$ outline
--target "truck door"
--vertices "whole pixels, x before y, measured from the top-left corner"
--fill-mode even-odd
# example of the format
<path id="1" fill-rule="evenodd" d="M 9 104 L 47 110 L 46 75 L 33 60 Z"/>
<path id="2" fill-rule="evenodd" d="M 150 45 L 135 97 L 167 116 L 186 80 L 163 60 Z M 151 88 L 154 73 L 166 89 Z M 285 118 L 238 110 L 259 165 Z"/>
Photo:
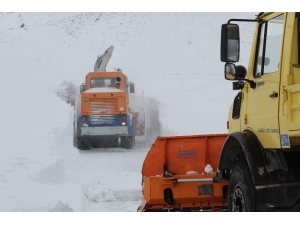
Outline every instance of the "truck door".
<path id="1" fill-rule="evenodd" d="M 281 54 L 284 30 L 284 14 L 279 13 L 274 16 L 274 14 L 265 17 L 263 22 L 259 26 L 256 52 L 256 56 L 253 62 L 252 72 L 249 67 L 249 72 L 253 74 L 254 80 L 256 83 L 256 88 L 254 89 L 249 88 L 248 93 L 248 100 L 246 118 L 247 127 L 253 131 L 258 137 L 264 148 L 280 148 L 281 145 L 279 135 L 280 135 L 279 128 L 279 97 L 280 93 L 279 90 L 280 78 Z"/>

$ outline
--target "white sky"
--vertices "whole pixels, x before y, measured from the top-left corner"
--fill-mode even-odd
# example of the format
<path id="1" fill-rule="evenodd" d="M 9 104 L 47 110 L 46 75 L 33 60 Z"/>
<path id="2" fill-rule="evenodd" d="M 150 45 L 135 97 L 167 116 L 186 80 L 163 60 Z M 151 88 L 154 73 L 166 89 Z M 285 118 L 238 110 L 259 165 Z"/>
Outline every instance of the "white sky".
<path id="1" fill-rule="evenodd" d="M 43 2 L 35 0 L 24 1 L 18 0 L 12 0 L 2 6 L 2 12 L 10 11 L 21 12 L 100 12 L 98 11 L 107 12 L 236 12 L 271 11 L 278 11 L 283 10 L 288 11 L 292 11 L 294 1 L 285 1 L 284 5 L 280 4 L 280 2 L 272 2 L 272 5 L 268 2 L 264 2 L 257 0 L 251 1 L 251 4 L 243 3 L 237 0 L 218 1 L 217 4 L 213 1 L 206 1 L 205 4 L 191 0 L 181 1 L 163 0 L 165 1 L 157 0 L 140 1 L 138 0 L 129 0 L 125 1 L 119 0 L 112 0 L 100 3 L 99 1 L 89 0 L 83 2 L 73 1 L 71 5 L 69 1 L 51 0 L 53 1 L 43 1 Z"/>

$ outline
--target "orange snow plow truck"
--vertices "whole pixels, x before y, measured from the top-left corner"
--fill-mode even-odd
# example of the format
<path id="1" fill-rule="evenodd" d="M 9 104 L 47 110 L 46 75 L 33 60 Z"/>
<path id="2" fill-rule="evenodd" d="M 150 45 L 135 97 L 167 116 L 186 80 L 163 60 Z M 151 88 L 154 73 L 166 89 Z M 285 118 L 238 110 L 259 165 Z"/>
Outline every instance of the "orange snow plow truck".
<path id="1" fill-rule="evenodd" d="M 138 212 L 165 211 L 227 211 L 227 201 L 226 201 L 228 186 L 228 182 L 216 176 L 216 171 L 218 164 L 219 155 L 223 144 L 228 135 L 226 134 L 211 134 L 209 135 L 173 136 L 163 137 L 158 137 L 147 154 L 142 169 L 142 178 L 143 196 L 142 203 L 138 208 Z"/>
<path id="2" fill-rule="evenodd" d="M 98 57 L 94 65 L 94 72 L 89 72 L 85 77 L 85 82 L 80 87 L 80 94 L 75 104 L 73 142 L 74 146 L 81 150 L 88 150 L 92 148 L 113 147 L 119 147 L 127 149 L 133 149 L 135 142 L 135 137 L 144 135 L 145 122 L 143 109 L 136 109 L 131 93 L 135 93 L 135 88 L 134 83 L 128 81 L 128 77 L 119 69 L 116 71 L 107 72 L 106 67 L 115 46 L 111 45 L 102 55 Z"/>

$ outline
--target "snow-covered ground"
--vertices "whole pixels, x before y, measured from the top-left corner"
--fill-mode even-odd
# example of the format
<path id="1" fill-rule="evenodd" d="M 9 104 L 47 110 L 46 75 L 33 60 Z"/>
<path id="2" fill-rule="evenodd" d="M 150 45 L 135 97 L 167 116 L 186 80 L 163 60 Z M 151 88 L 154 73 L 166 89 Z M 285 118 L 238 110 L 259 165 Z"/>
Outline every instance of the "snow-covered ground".
<path id="1" fill-rule="evenodd" d="M 151 145 L 140 138 L 132 150 L 101 148 L 88 151 L 80 151 L 72 146 L 73 121 L 73 107 L 60 99 L 56 93 L 65 80 L 80 86 L 86 74 L 92 70 L 97 55 L 101 54 L 112 44 L 115 48 L 107 67 L 107 71 L 112 71 L 116 68 L 121 68 L 135 84 L 137 94 L 144 92 L 147 97 L 154 98 L 158 103 L 162 128 L 162 135 L 175 135 L 214 133 L 227 133 L 226 126 L 228 109 L 236 93 L 229 82 L 224 80 L 223 65 L 220 61 L 220 36 L 221 24 L 226 22 L 231 18 L 254 18 L 257 13 L 206 13 L 124 13 L 33 13 L 1 12 L 0 17 L 0 96 L 1 108 L 0 113 L 1 123 L 0 174 L 0 212 L 136 212 L 142 198 L 141 171 L 144 159 Z M 241 28 L 242 44 L 242 53 L 240 63 L 247 66 L 249 50 L 253 33 L 251 25 Z"/>

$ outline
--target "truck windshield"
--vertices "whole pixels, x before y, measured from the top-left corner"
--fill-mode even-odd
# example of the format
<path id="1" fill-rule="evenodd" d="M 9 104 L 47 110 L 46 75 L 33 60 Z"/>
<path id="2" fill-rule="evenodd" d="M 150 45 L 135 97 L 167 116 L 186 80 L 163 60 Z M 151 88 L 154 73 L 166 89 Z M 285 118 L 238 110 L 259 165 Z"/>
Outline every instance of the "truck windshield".
<path id="1" fill-rule="evenodd" d="M 116 78 L 91 78 L 91 88 L 104 87 L 116 87 Z"/>

